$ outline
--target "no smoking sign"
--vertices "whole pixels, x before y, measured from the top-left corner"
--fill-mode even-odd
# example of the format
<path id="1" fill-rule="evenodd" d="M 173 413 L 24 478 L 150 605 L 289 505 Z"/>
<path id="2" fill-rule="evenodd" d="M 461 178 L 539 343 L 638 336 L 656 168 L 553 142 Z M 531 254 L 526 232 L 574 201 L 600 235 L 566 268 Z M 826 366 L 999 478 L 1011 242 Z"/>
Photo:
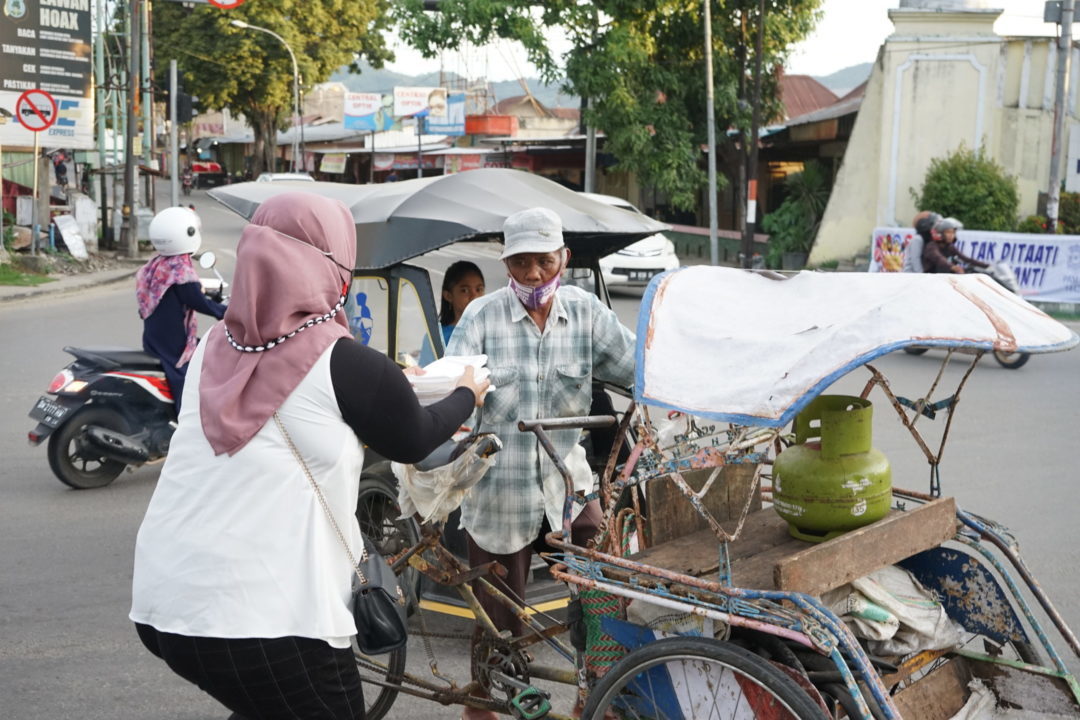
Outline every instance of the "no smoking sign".
<path id="1" fill-rule="evenodd" d="M 57 103 L 50 93 L 37 89 L 32 89 L 24 92 L 20 95 L 15 104 L 15 111 L 18 122 L 26 129 L 35 132 L 40 132 L 47 129 L 56 122 L 58 114 Z"/>

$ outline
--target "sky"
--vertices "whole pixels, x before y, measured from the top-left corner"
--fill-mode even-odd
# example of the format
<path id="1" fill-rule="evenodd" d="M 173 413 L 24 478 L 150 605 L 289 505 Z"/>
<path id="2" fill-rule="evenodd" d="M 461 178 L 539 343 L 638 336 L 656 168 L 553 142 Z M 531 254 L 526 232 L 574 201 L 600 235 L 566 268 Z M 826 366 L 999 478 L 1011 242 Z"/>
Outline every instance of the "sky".
<path id="1" fill-rule="evenodd" d="M 826 75 L 849 66 L 874 60 L 880 45 L 892 31 L 892 24 L 888 18 L 887 9 L 899 6 L 899 0 L 824 0 L 823 15 L 812 35 L 793 49 L 788 66 L 789 72 L 795 74 Z M 442 69 L 472 78 L 487 76 L 490 80 L 497 81 L 537 74 L 526 60 L 521 45 L 502 42 L 494 46 L 444 54 L 442 59 L 424 60 L 414 51 L 399 45 L 394 46 L 399 59 L 388 66 L 391 70 L 413 75 Z M 1005 11 L 994 27 L 1000 35 L 1054 35 L 1054 26 L 1042 23 L 1043 0 L 993 0 L 982 4 L 987 7 L 999 7 Z M 558 37 L 552 37 L 553 47 L 560 49 Z"/>

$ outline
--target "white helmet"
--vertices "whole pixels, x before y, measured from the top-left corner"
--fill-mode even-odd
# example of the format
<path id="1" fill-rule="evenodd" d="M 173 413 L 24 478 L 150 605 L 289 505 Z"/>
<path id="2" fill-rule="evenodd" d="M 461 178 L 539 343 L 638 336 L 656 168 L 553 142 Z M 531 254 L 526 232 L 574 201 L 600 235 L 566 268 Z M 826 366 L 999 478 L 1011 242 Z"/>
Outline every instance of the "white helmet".
<path id="1" fill-rule="evenodd" d="M 201 245 L 201 221 L 194 211 L 183 207 L 170 207 L 158 213 L 151 222 L 149 228 L 149 235 L 151 242 L 158 253 L 164 256 L 172 256 L 193 253 L 197 251 Z"/>

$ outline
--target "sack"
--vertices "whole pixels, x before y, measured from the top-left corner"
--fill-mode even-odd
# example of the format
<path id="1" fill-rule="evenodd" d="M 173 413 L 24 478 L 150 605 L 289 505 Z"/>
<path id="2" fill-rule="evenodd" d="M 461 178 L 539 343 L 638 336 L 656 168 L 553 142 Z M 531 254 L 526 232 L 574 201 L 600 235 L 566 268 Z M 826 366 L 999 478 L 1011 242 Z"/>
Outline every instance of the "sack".
<path id="1" fill-rule="evenodd" d="M 402 647 L 407 641 L 406 614 L 406 602 L 393 571 L 369 538 L 363 536 L 365 551 L 358 567 L 360 572 L 354 581 L 353 600 L 353 616 L 357 630 L 356 640 L 359 648 L 365 655 L 375 655 L 387 653 Z M 366 579 L 366 583 L 359 582 L 360 573 Z"/>

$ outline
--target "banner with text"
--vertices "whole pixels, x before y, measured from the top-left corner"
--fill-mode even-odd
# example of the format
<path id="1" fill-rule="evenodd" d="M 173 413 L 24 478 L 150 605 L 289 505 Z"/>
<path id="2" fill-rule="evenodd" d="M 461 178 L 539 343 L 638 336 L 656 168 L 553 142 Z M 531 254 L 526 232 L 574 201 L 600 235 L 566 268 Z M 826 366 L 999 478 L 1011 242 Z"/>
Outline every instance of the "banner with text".
<path id="1" fill-rule="evenodd" d="M 1046 302 L 1061 302 L 1080 303 L 1080 236 L 962 230 L 957 233 L 957 246 L 960 252 L 974 259 L 986 262 L 1006 262 L 1015 270 L 1021 288 L 1021 294 L 1027 299 Z M 874 229 L 871 250 L 870 272 L 897 272 L 902 270 L 904 254 L 915 234 L 914 228 L 884 227 Z"/>
<path id="2" fill-rule="evenodd" d="M 379 132 L 392 129 L 395 125 L 395 119 L 393 115 L 393 98 L 390 94 L 384 95 L 373 93 L 346 93 L 344 100 L 344 114 L 343 121 L 345 129 Z"/>
<path id="3" fill-rule="evenodd" d="M 409 117 L 426 110 L 426 116 L 430 121 L 434 118 L 445 118 L 447 113 L 447 90 L 440 87 L 394 87 L 393 115 L 397 117 Z"/>
<path id="4" fill-rule="evenodd" d="M 45 148 L 91 149 L 95 147 L 91 37 L 93 28 L 90 0 L 4 0 L 0 28 L 0 118 L 0 141 L 5 146 L 33 146 L 35 133 L 27 129 L 15 110 L 16 101 L 25 90 L 43 90 L 56 98 L 58 118 L 40 134 L 40 145 Z"/>

